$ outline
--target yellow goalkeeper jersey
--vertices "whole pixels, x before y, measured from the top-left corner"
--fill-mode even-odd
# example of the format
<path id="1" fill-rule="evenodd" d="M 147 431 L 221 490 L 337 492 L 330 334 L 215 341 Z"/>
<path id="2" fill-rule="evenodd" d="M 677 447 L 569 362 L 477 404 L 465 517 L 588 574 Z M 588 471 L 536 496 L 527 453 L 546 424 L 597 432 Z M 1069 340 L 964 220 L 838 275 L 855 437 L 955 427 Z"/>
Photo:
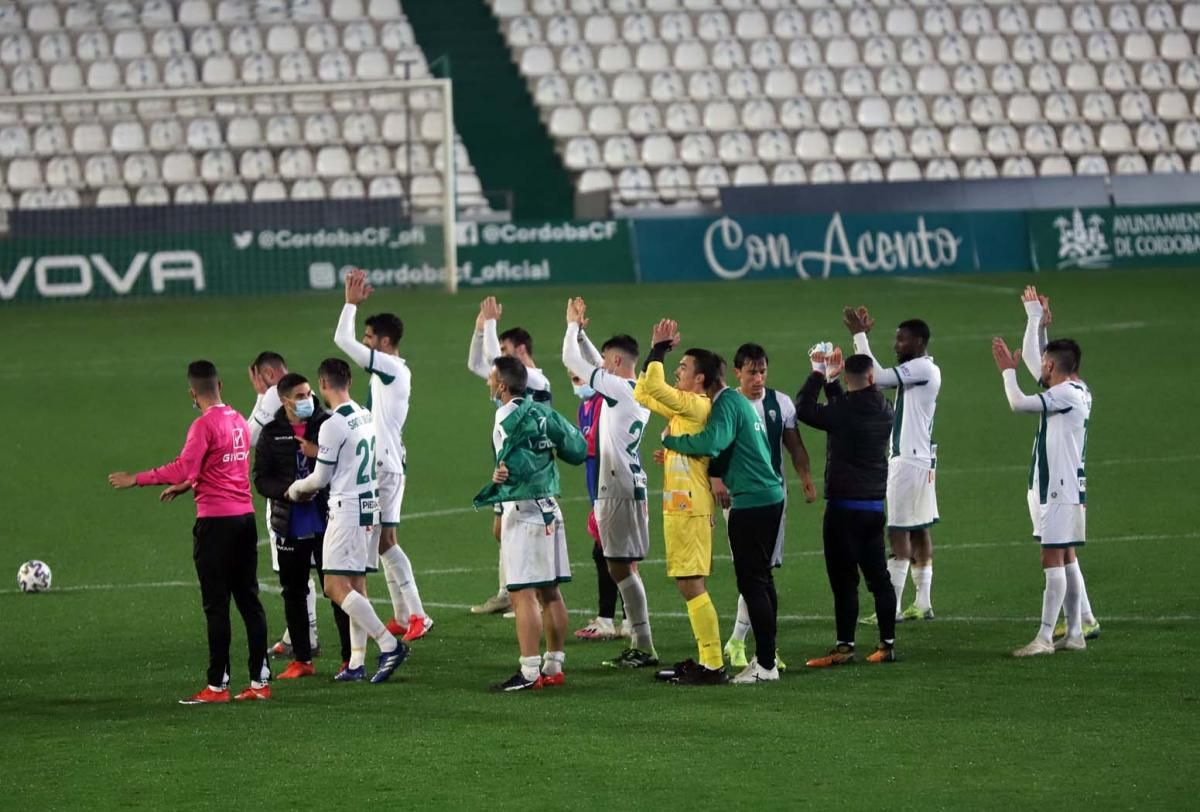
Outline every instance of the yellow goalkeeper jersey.
<path id="1" fill-rule="evenodd" d="M 663 363 L 655 361 L 639 376 L 634 392 L 635 399 L 644 406 L 668 420 L 668 433 L 673 436 L 696 434 L 705 428 L 713 405 L 707 396 L 682 391 L 666 383 Z M 664 463 L 664 480 L 663 511 L 667 513 L 712 516 L 714 504 L 708 477 L 709 459 L 691 457 L 667 450 Z"/>

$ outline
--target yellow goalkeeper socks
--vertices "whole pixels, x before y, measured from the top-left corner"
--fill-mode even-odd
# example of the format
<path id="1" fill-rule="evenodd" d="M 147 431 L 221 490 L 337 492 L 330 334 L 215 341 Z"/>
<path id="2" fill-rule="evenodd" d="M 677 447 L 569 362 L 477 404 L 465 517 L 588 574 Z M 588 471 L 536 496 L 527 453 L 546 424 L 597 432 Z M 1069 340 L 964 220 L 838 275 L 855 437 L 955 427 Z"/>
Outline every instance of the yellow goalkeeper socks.
<path id="1" fill-rule="evenodd" d="M 720 669 L 723 665 L 718 616 L 708 592 L 687 601 L 687 609 L 694 635 L 698 641 L 699 659 L 700 663 L 709 669 Z"/>

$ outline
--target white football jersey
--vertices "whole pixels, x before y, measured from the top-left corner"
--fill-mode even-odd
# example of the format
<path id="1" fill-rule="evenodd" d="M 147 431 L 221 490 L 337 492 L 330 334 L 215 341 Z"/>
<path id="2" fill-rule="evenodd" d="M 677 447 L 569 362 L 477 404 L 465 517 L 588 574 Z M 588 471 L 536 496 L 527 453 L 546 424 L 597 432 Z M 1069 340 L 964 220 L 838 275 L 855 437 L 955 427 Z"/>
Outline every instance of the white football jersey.
<path id="1" fill-rule="evenodd" d="M 1081 381 L 1065 381 L 1037 395 L 1041 399 L 1042 409 L 1039 427 L 1034 443 L 1029 481 L 1030 490 L 1035 492 L 1039 503 L 1086 504 L 1086 482 L 1085 465 L 1088 425 L 1092 404 L 1092 396 L 1086 384 Z"/>
<path id="2" fill-rule="evenodd" d="M 367 408 L 372 412 L 377 436 L 376 463 L 378 471 L 403 474 L 405 470 L 406 454 L 403 439 L 403 430 L 407 419 L 411 389 L 411 372 L 402 358 L 369 348 L 358 341 L 355 335 L 356 305 L 344 304 L 335 333 L 335 344 L 357 364 L 370 374 Z"/>
<path id="3" fill-rule="evenodd" d="M 333 413 L 321 426 L 318 438 L 319 449 L 317 463 L 334 466 L 330 487 L 330 513 L 345 513 L 357 510 L 361 526 L 377 524 L 379 509 L 376 491 L 376 464 L 377 440 L 372 413 L 352 400 L 336 408 Z"/>
<path id="4" fill-rule="evenodd" d="M 497 324 L 495 320 L 486 320 L 483 330 L 474 332 L 469 350 L 468 367 L 473 373 L 486 380 L 489 376 L 495 358 L 501 355 Z M 527 367 L 527 377 L 526 394 L 532 396 L 536 402 L 551 402 L 551 388 L 549 380 L 540 368 Z"/>
<path id="5" fill-rule="evenodd" d="M 263 428 L 274 420 L 277 412 L 283 406 L 276 385 L 271 385 L 265 393 L 257 397 L 251 418 L 248 422 L 251 434 L 251 444 L 256 445 L 259 436 Z"/>
<path id="6" fill-rule="evenodd" d="M 875 384 L 881 388 L 893 388 L 897 390 L 894 406 L 895 416 L 889 448 L 889 457 L 902 457 L 930 465 L 935 455 L 932 434 L 937 398 L 940 391 L 941 373 L 932 356 L 922 356 L 890 368 L 882 367 L 872 354 L 865 332 L 854 335 L 854 345 L 857 353 L 870 355 L 875 362 Z"/>
<path id="7" fill-rule="evenodd" d="M 375 431 L 378 439 L 377 452 L 377 467 L 381 472 L 405 474 L 406 452 L 403 439 L 403 431 L 409 410 L 411 387 L 411 373 L 405 361 L 397 356 L 371 350 L 365 369 L 371 373 L 368 406 L 374 417 Z"/>
<path id="8" fill-rule="evenodd" d="M 612 375 L 597 367 L 590 376 L 589 385 L 606 399 L 600 411 L 596 442 L 599 463 L 598 498 L 646 499 L 647 475 L 641 464 L 640 445 L 644 430 L 650 417 L 650 411 L 635 400 L 633 393 L 637 381 Z"/>

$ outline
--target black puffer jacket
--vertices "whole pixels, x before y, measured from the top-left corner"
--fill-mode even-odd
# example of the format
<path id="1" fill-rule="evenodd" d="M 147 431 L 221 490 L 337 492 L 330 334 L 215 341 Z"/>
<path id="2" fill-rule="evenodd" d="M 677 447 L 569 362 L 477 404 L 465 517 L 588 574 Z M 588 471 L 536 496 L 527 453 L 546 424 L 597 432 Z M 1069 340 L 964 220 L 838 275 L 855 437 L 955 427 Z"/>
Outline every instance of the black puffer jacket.
<path id="1" fill-rule="evenodd" d="M 271 500 L 271 530 L 277 535 L 285 537 L 289 535 L 290 512 L 292 504 L 286 497 L 287 490 L 297 479 L 297 456 L 299 444 L 284 408 L 279 408 L 272 422 L 263 428 L 256 446 L 253 473 L 255 487 L 258 493 Z M 320 425 L 332 415 L 317 404 L 314 414 L 306 422 L 305 437 L 316 444 Z M 318 492 L 316 499 L 317 508 L 322 516 L 327 513 L 329 492 L 327 487 Z M 316 460 L 310 460 L 310 472 Z"/>
<path id="2" fill-rule="evenodd" d="M 800 421 L 828 433 L 825 478 L 825 499 L 880 500 L 885 499 L 888 473 L 887 449 L 894 418 L 892 406 L 876 386 L 848 393 L 836 382 L 826 383 L 823 374 L 813 373 L 806 381 L 797 398 L 797 414 Z M 818 404 L 818 396 L 823 387 L 829 404 Z"/>

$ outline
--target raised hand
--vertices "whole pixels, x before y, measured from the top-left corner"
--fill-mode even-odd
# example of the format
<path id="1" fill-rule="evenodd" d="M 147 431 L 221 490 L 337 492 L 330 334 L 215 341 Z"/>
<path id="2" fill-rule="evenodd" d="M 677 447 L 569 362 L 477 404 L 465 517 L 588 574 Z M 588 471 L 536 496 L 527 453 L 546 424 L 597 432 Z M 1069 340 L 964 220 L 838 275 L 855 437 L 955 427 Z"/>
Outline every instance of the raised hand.
<path id="1" fill-rule="evenodd" d="M 259 395 L 263 395 L 267 391 L 268 387 L 262 378 L 256 366 L 252 363 L 248 368 L 248 376 L 253 389 Z"/>
<path id="2" fill-rule="evenodd" d="M 825 373 L 827 380 L 834 380 L 840 375 L 844 368 L 844 362 L 843 353 L 840 347 L 835 347 L 832 352 L 825 356 Z"/>
<path id="3" fill-rule="evenodd" d="M 992 341 L 992 350 L 994 359 L 998 367 L 1002 372 L 1009 369 L 1016 370 L 1019 364 L 1021 354 L 1019 350 L 1012 352 L 1002 338 L 998 337 L 994 337 Z"/>
<path id="4" fill-rule="evenodd" d="M 1041 328 L 1048 328 L 1052 323 L 1052 315 L 1049 303 L 1049 297 L 1039 295 L 1039 300 L 1042 306 L 1043 312 L 1041 323 Z"/>
<path id="5" fill-rule="evenodd" d="M 575 302 L 577 314 L 577 320 L 581 329 L 585 329 L 590 321 L 587 316 L 587 306 L 585 300 L 580 297 L 576 297 Z"/>
<path id="6" fill-rule="evenodd" d="M 365 272 L 360 269 L 353 269 L 345 276 L 345 300 L 347 304 L 358 305 L 365 301 L 373 290 L 367 282 Z"/>
<path id="7" fill-rule="evenodd" d="M 651 346 L 670 340 L 672 350 L 680 344 L 680 336 L 677 322 L 669 319 L 664 319 L 653 325 Z"/>
<path id="8" fill-rule="evenodd" d="M 857 310 L 857 314 L 859 322 L 864 333 L 869 333 L 873 327 L 875 321 L 869 313 L 868 309 L 864 306 L 860 306 Z"/>
<path id="9" fill-rule="evenodd" d="M 484 321 L 490 320 L 499 321 L 502 315 L 502 307 L 494 297 L 489 296 L 482 301 L 481 306 L 481 315 Z"/>
<path id="10" fill-rule="evenodd" d="M 861 323 L 859 319 L 857 311 L 853 307 L 845 306 L 842 312 L 842 321 L 852 335 L 856 334 L 863 331 Z"/>

